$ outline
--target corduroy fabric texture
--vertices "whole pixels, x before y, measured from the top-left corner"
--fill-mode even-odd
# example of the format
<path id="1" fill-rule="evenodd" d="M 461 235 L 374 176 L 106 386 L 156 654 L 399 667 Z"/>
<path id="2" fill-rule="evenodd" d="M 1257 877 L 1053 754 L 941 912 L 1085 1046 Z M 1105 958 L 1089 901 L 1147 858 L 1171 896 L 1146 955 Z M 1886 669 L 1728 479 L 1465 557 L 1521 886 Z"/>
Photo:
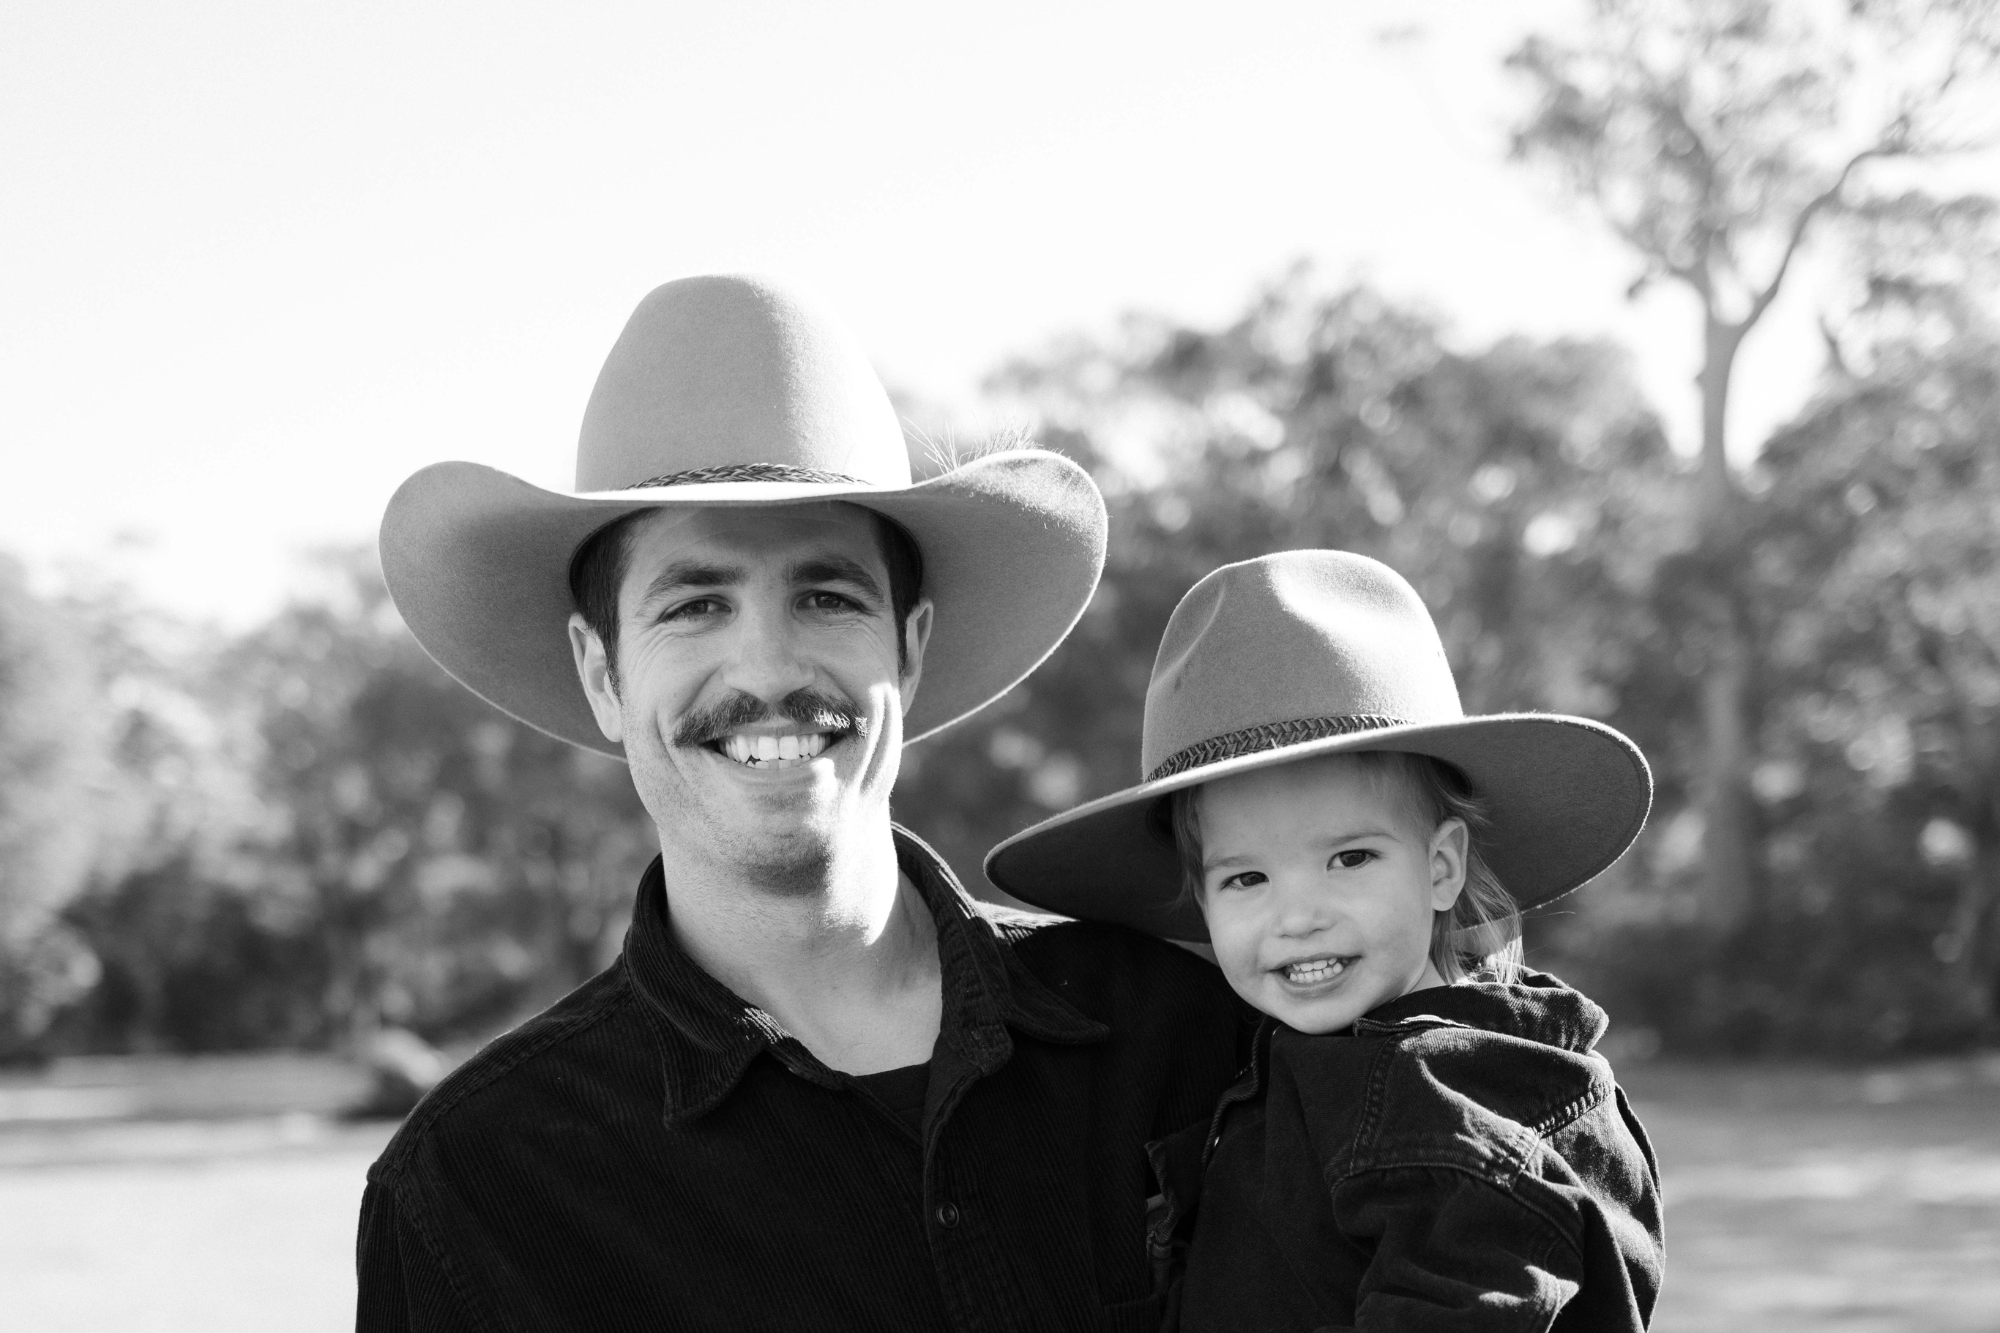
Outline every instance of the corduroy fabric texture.
<path id="1" fill-rule="evenodd" d="M 1238 1070 L 1248 1028 L 1218 972 L 1184 952 L 1119 928 L 1031 917 L 974 903 L 927 846 L 898 829 L 899 857 L 937 920 L 945 1006 L 920 1132 L 695 966 L 673 941 L 660 862 L 642 878 L 633 926 L 620 962 L 541 1016 L 493 1043 L 427 1096 L 370 1171 L 358 1240 L 360 1331 L 408 1330 L 951 1329 L 1154 1329 L 1159 1315 L 1142 1228 L 1150 1179 L 1143 1144 L 1202 1118 Z"/>

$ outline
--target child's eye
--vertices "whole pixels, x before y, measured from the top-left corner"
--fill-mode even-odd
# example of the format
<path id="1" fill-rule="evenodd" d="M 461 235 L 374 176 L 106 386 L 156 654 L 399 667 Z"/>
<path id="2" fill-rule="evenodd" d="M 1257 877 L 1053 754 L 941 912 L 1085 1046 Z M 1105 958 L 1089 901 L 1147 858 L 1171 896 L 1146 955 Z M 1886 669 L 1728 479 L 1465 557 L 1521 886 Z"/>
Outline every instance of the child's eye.
<path id="1" fill-rule="evenodd" d="M 1244 871 L 1228 876 L 1216 886 L 1218 890 L 1249 888 L 1265 883 L 1268 877 L 1262 872 L 1254 871 Z"/>
<path id="2" fill-rule="evenodd" d="M 1377 854 L 1373 851 L 1362 849 L 1350 849 L 1335 853 L 1329 863 L 1329 868 L 1352 870 L 1358 869 L 1375 859 Z"/>

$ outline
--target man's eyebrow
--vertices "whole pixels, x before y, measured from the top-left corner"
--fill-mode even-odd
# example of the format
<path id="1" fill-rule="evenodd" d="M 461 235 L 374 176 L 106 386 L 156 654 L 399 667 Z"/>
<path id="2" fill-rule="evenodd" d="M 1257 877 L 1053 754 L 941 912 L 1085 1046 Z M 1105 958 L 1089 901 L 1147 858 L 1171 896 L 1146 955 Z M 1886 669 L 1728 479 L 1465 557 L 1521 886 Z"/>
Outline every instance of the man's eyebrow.
<path id="1" fill-rule="evenodd" d="M 743 567 L 719 565 L 698 561 L 678 561 L 666 566 L 647 584 L 637 606 L 643 609 L 677 592 L 691 588 L 733 586 L 742 582 L 747 575 Z"/>
<path id="2" fill-rule="evenodd" d="M 794 564 L 788 572 L 790 582 L 794 585 L 831 582 L 842 582 L 853 586 L 878 602 L 885 599 L 880 582 L 866 567 L 848 557 L 837 555 L 821 555 L 804 559 Z"/>

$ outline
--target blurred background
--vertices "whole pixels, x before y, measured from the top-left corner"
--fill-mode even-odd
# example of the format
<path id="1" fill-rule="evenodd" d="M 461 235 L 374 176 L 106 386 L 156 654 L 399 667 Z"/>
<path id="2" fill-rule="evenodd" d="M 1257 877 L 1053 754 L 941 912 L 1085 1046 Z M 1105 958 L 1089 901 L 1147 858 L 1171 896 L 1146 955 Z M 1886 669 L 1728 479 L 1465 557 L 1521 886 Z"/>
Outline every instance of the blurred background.
<path id="1" fill-rule="evenodd" d="M 905 758 L 896 811 L 981 893 L 984 849 L 1040 816 L 1132 782 L 1151 653 L 1174 601 L 1215 564 L 1294 546 L 1340 546 L 1382 557 L 1418 585 L 1441 626 L 1469 710 L 1548 708 L 1606 719 L 1645 747 L 1660 787 L 1652 824 L 1621 864 L 1529 924 L 1529 960 L 1589 990 L 1614 1017 L 1607 1048 L 1661 1145 L 1670 1210 L 1664 1329 L 2000 1329 L 2000 143 L 1999 15 L 1983 0 L 1527 0 L 1085 6 L 348 4 L 0 4 L 0 995 L 0 1277 L 12 1327 L 119 1330 L 348 1327 L 360 1175 L 412 1098 L 455 1061 L 613 960 L 654 835 L 621 767 L 523 728 L 455 685 L 417 649 L 383 592 L 371 535 L 390 490 L 425 462 L 468 457 L 562 488 L 589 383 L 633 303 L 655 283 L 690 272 L 769 268 L 817 286 L 852 319 L 903 410 L 918 470 L 1022 431 L 1091 468 L 1111 506 L 1110 566 L 1074 636 L 1022 689 Z"/>

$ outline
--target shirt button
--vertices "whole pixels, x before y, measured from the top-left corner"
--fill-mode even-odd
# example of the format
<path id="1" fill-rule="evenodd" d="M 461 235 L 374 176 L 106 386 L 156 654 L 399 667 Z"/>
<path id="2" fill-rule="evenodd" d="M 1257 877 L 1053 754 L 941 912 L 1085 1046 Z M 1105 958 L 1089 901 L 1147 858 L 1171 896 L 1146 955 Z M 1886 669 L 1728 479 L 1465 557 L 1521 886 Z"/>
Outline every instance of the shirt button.
<path id="1" fill-rule="evenodd" d="M 956 1205 L 950 1202 L 944 1202 L 937 1207 L 935 1214 L 936 1220 L 940 1226 L 948 1229 L 953 1228 L 960 1222 L 960 1212 Z"/>

